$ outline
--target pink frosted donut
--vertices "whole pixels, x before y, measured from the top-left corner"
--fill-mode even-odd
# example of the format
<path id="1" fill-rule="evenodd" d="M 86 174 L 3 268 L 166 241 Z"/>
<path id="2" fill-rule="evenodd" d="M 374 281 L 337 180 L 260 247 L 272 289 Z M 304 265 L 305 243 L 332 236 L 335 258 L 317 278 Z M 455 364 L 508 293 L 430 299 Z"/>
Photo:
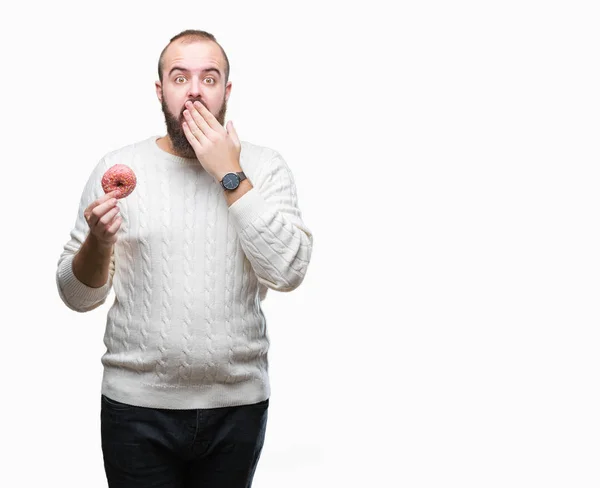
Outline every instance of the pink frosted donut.
<path id="1" fill-rule="evenodd" d="M 102 178 L 102 187 L 105 193 L 109 193 L 118 189 L 119 193 L 115 195 L 118 200 L 129 195 L 134 190 L 137 181 L 135 174 L 131 168 L 123 164 L 115 164 L 105 172 Z"/>

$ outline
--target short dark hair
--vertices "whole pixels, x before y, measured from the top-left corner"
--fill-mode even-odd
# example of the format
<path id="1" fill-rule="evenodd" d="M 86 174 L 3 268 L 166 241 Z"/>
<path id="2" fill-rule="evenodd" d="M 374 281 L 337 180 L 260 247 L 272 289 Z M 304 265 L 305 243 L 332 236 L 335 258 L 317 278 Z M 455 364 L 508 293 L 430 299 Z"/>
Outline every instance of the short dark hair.
<path id="1" fill-rule="evenodd" d="M 219 47 L 225 60 L 225 85 L 227 84 L 230 72 L 230 66 L 228 58 L 223 48 L 217 41 L 214 35 L 205 31 L 189 29 L 183 31 L 171 38 L 169 42 L 162 51 L 159 58 L 158 68 L 159 79 L 162 84 L 163 78 L 163 67 L 164 55 L 168 47 L 175 41 L 182 39 L 182 42 L 192 42 L 200 40 L 207 40 L 216 43 Z"/>

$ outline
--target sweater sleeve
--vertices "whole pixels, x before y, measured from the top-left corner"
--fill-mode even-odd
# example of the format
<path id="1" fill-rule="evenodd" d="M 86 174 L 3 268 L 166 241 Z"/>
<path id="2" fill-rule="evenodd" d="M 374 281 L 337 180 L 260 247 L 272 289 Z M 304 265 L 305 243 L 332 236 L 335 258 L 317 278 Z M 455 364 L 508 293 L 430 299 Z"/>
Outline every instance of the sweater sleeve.
<path id="1" fill-rule="evenodd" d="M 62 300 L 69 308 L 78 312 L 85 312 L 93 310 L 104 303 L 111 289 L 115 269 L 114 252 L 111 258 L 109 269 L 109 277 L 106 284 L 98 288 L 90 287 L 78 280 L 73 273 L 72 268 L 73 259 L 88 235 L 89 228 L 84 216 L 84 211 L 88 205 L 104 194 L 101 185 L 101 178 L 106 167 L 104 159 L 96 165 L 85 186 L 80 199 L 77 217 L 68 241 L 64 246 L 57 265 L 56 280 L 59 295 Z"/>
<path id="2" fill-rule="evenodd" d="M 258 171 L 252 183 L 253 188 L 231 205 L 229 209 L 243 249 L 253 268 L 259 282 L 268 288 L 279 291 L 291 291 L 299 286 L 305 276 L 312 252 L 313 236 L 303 221 L 298 205 L 295 183 L 291 171 L 279 153 L 275 153 L 264 168 Z"/>

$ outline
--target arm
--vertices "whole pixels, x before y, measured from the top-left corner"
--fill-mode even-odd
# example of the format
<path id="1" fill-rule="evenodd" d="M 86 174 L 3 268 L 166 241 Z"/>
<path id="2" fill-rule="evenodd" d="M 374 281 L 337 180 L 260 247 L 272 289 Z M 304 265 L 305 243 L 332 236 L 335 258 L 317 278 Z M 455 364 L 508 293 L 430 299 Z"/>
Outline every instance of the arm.
<path id="1" fill-rule="evenodd" d="M 254 181 L 242 187 L 243 181 L 236 191 L 238 195 L 227 196 L 228 202 L 233 201 L 229 208 L 235 226 L 237 230 L 241 245 L 260 282 L 269 288 L 279 291 L 291 291 L 299 286 L 305 276 L 312 252 L 313 236 L 302 220 L 297 200 L 296 189 L 291 171 L 279 153 L 275 153 L 268 163 L 257 174 Z"/>
<path id="2" fill-rule="evenodd" d="M 113 194 L 104 195 L 99 183 L 105 165 L 99 164 L 92 173 L 81 197 L 77 218 L 69 240 L 65 245 L 57 265 L 56 280 L 59 296 L 68 307 L 79 312 L 86 312 L 95 308 L 104 303 L 110 291 L 115 268 L 113 246 L 116 241 L 116 233 L 120 227 L 121 221 Z"/>
<path id="3" fill-rule="evenodd" d="M 73 275 L 81 282 L 92 288 L 99 288 L 106 284 L 108 280 L 110 272 L 110 268 L 113 246 L 104 246 L 90 233 L 73 259 L 72 266 Z"/>
<path id="4" fill-rule="evenodd" d="M 296 190 L 291 172 L 281 156 L 273 151 L 272 159 L 257 172 L 252 182 L 243 181 L 234 194 L 225 196 L 242 247 L 260 283 L 269 288 L 280 291 L 292 291 L 303 281 L 312 251 L 312 235 L 302 221 L 301 214 L 297 204 Z M 186 121 L 182 125 L 185 134 L 205 170 L 218 181 L 229 171 L 241 171 L 240 161 L 241 143 L 232 122 L 223 127 L 203 104 L 187 102 L 184 114 Z"/>

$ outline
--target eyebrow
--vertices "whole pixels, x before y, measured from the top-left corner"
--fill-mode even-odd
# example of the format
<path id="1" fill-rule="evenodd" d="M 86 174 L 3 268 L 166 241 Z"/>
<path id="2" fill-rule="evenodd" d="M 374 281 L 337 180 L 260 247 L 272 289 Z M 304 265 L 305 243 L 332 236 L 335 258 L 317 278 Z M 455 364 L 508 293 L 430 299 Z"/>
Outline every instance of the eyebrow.
<path id="1" fill-rule="evenodd" d="M 169 75 L 170 77 L 173 72 L 178 70 L 184 72 L 188 72 L 190 71 L 185 68 L 177 66 L 175 66 L 170 70 Z M 221 75 L 220 71 L 216 68 L 206 68 L 201 71 L 202 73 L 213 72 L 217 73 L 220 77 Z"/>

